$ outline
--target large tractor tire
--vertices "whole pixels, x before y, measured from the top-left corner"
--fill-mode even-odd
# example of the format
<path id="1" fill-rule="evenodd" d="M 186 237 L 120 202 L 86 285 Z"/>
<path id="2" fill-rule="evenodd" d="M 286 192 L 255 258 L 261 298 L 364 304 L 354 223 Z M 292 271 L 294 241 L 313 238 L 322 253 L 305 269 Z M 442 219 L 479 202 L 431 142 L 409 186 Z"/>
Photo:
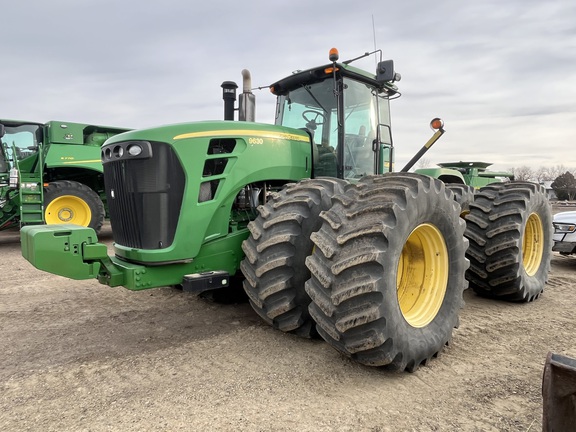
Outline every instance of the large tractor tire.
<path id="1" fill-rule="evenodd" d="M 475 200 L 470 206 L 470 213 L 466 216 L 467 226 L 465 235 L 469 239 L 470 244 L 467 254 L 471 264 L 466 276 L 472 289 L 481 296 L 519 302 L 528 302 L 537 299 L 542 292 L 547 281 L 550 268 L 553 229 L 551 209 L 543 187 L 534 183 L 522 182 L 511 182 L 507 183 L 495 183 L 484 187 L 475 193 Z"/>
<path id="2" fill-rule="evenodd" d="M 246 256 L 241 263 L 241 270 L 245 277 L 244 289 L 254 310 L 268 323 L 278 329 L 305 337 L 313 337 L 317 335 L 314 324 L 309 316 L 308 307 L 310 300 L 304 288 L 305 281 L 311 276 L 304 259 L 312 253 L 313 244 L 310 238 L 311 234 L 319 229 L 322 221 L 319 217 L 320 212 L 330 208 L 332 195 L 343 191 L 346 182 L 336 179 L 321 178 L 305 180 L 295 184 L 290 184 L 278 193 L 266 204 L 258 208 L 259 216 L 248 225 L 251 235 L 241 246 Z"/>
<path id="3" fill-rule="evenodd" d="M 63 224 L 67 223 L 90 227 L 99 232 L 103 224 L 105 215 L 104 205 L 96 192 L 79 182 L 65 180 L 52 182 L 44 189 L 44 196 L 45 220 L 47 224 Z"/>
<path id="4" fill-rule="evenodd" d="M 320 230 L 311 236 L 316 248 L 306 262 L 312 277 L 306 284 L 306 289 L 312 300 L 310 312 L 322 337 L 340 352 L 363 364 L 373 366 L 386 366 L 392 370 L 413 371 L 439 353 L 451 338 L 453 330 L 458 324 L 459 311 L 463 305 L 463 291 L 466 287 L 465 272 L 468 266 L 465 253 L 468 243 L 464 236 L 465 222 L 460 217 L 460 208 L 441 180 L 412 173 L 393 173 L 363 178 L 356 186 L 350 186 L 344 195 L 334 197 L 332 209 L 320 215 L 324 221 Z"/>
<path id="5" fill-rule="evenodd" d="M 458 184 L 453 183 L 449 184 L 446 184 L 446 187 L 453 192 L 454 196 L 454 200 L 460 205 L 460 213 L 463 218 L 470 212 L 470 204 L 474 201 L 474 197 L 475 189 L 471 186 L 463 184 Z"/>

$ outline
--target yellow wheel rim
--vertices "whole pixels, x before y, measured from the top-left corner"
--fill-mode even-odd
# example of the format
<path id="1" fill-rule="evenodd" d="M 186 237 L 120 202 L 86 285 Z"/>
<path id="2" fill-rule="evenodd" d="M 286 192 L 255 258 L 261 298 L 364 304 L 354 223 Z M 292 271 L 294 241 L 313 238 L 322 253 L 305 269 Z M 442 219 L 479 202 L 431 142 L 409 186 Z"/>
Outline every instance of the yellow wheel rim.
<path id="1" fill-rule="evenodd" d="M 62 224 L 67 223 L 85 226 L 88 226 L 92 217 L 90 208 L 86 202 L 78 197 L 69 195 L 65 195 L 55 199 L 49 203 L 45 211 L 45 220 L 47 224 Z"/>
<path id="2" fill-rule="evenodd" d="M 404 246 L 399 260 L 397 272 L 397 293 L 399 306 L 406 321 L 412 326 L 418 328 L 428 325 L 436 316 L 443 302 L 447 288 L 449 265 L 448 253 L 444 238 L 438 229 L 430 224 L 421 224 L 411 232 Z"/>
<path id="3" fill-rule="evenodd" d="M 536 213 L 532 213 L 529 217 L 526 226 L 522 244 L 523 262 L 524 269 L 529 276 L 533 276 L 538 270 L 542 260 L 544 243 L 543 238 L 544 233 L 541 219 Z"/>

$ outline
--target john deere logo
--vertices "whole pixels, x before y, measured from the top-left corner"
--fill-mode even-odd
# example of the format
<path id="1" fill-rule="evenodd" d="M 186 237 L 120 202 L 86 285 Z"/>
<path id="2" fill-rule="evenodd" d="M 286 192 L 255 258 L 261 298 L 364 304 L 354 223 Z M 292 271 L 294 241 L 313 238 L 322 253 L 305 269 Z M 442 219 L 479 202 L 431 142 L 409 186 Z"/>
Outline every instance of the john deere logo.
<path id="1" fill-rule="evenodd" d="M 73 134 L 65 134 L 64 137 L 65 140 L 72 140 L 73 138 Z"/>

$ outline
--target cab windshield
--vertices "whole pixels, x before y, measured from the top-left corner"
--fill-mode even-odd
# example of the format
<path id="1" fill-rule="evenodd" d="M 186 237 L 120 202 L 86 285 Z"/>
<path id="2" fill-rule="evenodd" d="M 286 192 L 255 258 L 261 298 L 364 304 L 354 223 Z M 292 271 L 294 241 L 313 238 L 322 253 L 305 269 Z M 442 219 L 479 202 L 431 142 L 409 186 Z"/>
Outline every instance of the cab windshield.
<path id="1" fill-rule="evenodd" d="M 303 86 L 279 97 L 276 124 L 309 131 L 313 140 L 313 163 L 315 176 L 343 177 L 347 179 L 357 179 L 365 175 L 374 173 L 375 159 L 373 143 L 377 136 L 377 129 L 382 122 L 389 125 L 389 103 L 387 98 L 378 96 L 372 87 L 358 81 L 343 77 L 340 92 L 335 91 L 333 80 L 327 79 L 321 82 Z M 338 114 L 339 102 L 344 106 L 340 118 Z M 343 119 L 342 128 L 338 127 L 339 119 Z M 339 139 L 339 129 L 344 135 Z M 343 175 L 338 175 L 339 165 Z M 340 99 L 338 93 L 342 94 Z"/>
<path id="2" fill-rule="evenodd" d="M 42 130 L 40 125 L 34 124 L 22 124 L 20 125 L 5 125 L 5 135 L 1 138 L 2 144 L 2 150 L 6 159 L 13 161 L 14 157 L 19 161 L 24 159 L 37 153 L 39 145 L 42 139 Z"/>

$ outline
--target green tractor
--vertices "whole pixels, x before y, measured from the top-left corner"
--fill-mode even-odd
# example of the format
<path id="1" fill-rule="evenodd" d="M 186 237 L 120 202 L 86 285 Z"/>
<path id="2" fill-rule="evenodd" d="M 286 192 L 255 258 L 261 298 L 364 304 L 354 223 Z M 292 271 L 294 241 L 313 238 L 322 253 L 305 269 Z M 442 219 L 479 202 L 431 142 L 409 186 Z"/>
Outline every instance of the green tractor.
<path id="1" fill-rule="evenodd" d="M 55 224 L 70 223 L 90 227 L 98 231 L 101 227 L 105 217 L 103 168 L 100 158 L 100 148 L 106 139 L 129 129 L 124 129 L 67 122 L 51 121 L 45 124 L 25 121 L 0 120 L 0 231 L 7 229 L 36 224 Z"/>
<path id="2" fill-rule="evenodd" d="M 508 183 L 479 193 L 466 225 L 453 194 L 439 179 L 414 173 L 389 173 L 393 154 L 388 101 L 399 95 L 395 82 L 399 79 L 391 60 L 378 62 L 376 75 L 351 66 L 353 60 L 338 62 L 338 52 L 331 50 L 328 64 L 293 74 L 269 86 L 277 98 L 275 126 L 253 122 L 254 102 L 248 71 L 244 71 L 244 92 L 239 96 L 239 121 L 233 121 L 237 84 L 223 82 L 225 120 L 172 125 L 129 132 L 107 139 L 101 151 L 114 245 L 111 257 L 92 229 L 71 225 L 26 227 L 21 231 L 22 255 L 37 268 L 74 279 L 96 278 L 103 284 L 137 290 L 174 285 L 195 293 L 224 289 L 242 289 L 230 282 L 239 277 L 253 309 L 272 327 L 305 337 L 321 336 L 337 350 L 363 364 L 412 371 L 438 354 L 450 339 L 458 321 L 467 279 L 479 294 L 519 301 L 531 301 L 542 293 L 549 269 L 552 233 L 551 212 L 541 187 L 527 183 Z M 429 148 L 443 132 L 442 122 L 435 118 L 436 131 L 424 148 Z"/>
<path id="3" fill-rule="evenodd" d="M 463 217 L 470 211 L 470 204 L 474 202 L 474 194 L 477 189 L 495 183 L 514 180 L 514 174 L 510 172 L 506 172 L 488 171 L 487 168 L 493 164 L 484 162 L 467 162 L 462 161 L 458 162 L 437 163 L 439 168 L 424 168 L 415 170 L 415 172 L 442 180 L 455 195 L 456 201 L 460 204 Z"/>
<path id="4" fill-rule="evenodd" d="M 510 172 L 506 172 L 488 171 L 487 168 L 493 164 L 482 162 L 469 162 L 461 161 L 457 162 L 438 163 L 439 168 L 427 168 L 417 169 L 415 172 L 437 178 L 448 184 L 459 184 L 468 185 L 475 189 L 478 189 L 492 183 L 514 180 L 514 174 Z"/>

